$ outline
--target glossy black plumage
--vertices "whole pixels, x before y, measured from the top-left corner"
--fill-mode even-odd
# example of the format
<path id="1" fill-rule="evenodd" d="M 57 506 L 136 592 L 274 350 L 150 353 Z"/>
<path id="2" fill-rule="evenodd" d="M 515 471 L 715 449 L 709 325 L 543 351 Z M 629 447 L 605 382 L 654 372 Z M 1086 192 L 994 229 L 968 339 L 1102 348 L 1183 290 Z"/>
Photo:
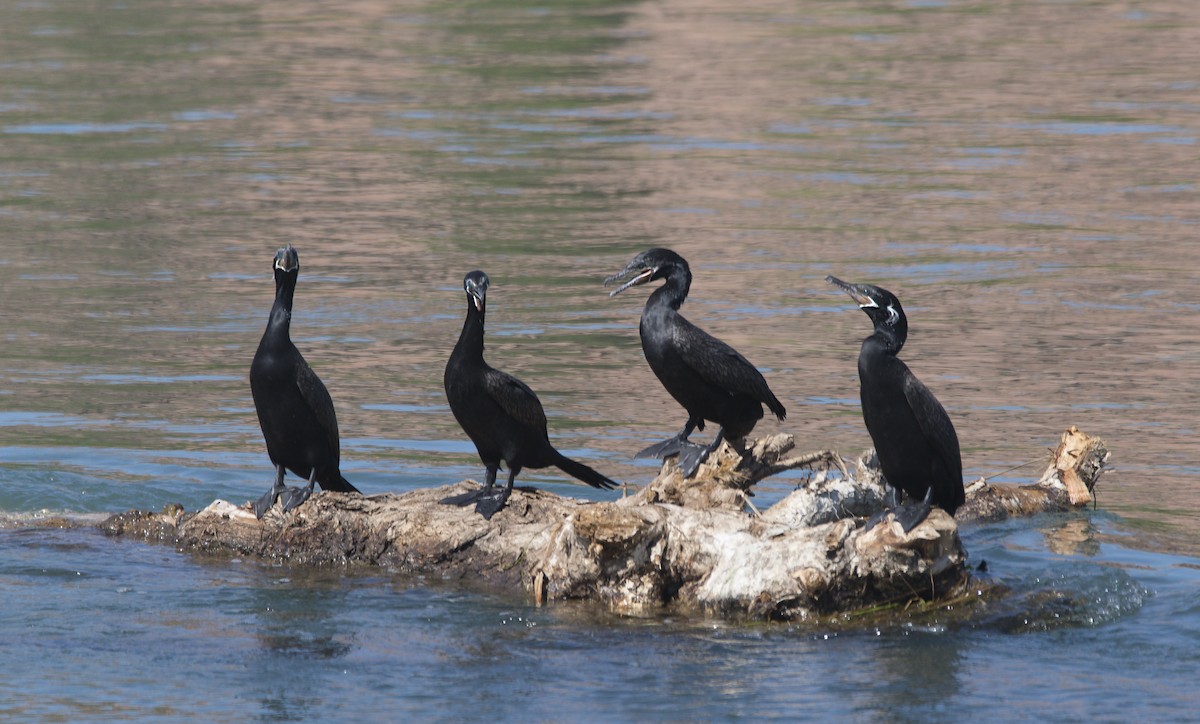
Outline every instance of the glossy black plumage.
<path id="1" fill-rule="evenodd" d="M 683 429 L 673 438 L 640 451 L 636 457 L 667 457 L 677 453 L 684 477 L 690 477 L 724 438 L 735 444 L 749 434 L 762 417 L 764 403 L 782 421 L 787 411 L 770 389 L 762 374 L 744 357 L 731 347 L 695 326 L 678 312 L 689 291 L 692 277 L 688 263 L 680 256 L 669 249 L 653 248 L 636 256 L 623 271 L 604 280 L 606 285 L 635 273 L 633 278 L 609 294 L 614 296 L 629 288 L 658 279 L 665 279 L 665 284 L 650 295 L 642 312 L 639 329 L 643 351 L 649 365 L 665 388 L 688 412 L 688 419 Z M 703 430 L 705 420 L 715 422 L 720 428 L 714 441 L 707 448 L 687 440 L 693 429 Z"/>
<path id="2" fill-rule="evenodd" d="M 958 436 L 948 414 L 933 394 L 898 357 L 907 337 L 907 319 L 898 299 L 889 291 L 870 285 L 850 284 L 829 275 L 826 280 L 849 294 L 872 321 L 875 331 L 863 341 L 858 361 L 860 391 L 864 421 L 874 444 L 883 474 L 888 483 L 911 498 L 924 503 L 911 513 L 896 513 L 907 532 L 928 514 L 928 503 L 932 502 L 952 515 L 965 501 Z"/>
<path id="3" fill-rule="evenodd" d="M 249 374 L 252 395 L 269 456 L 276 469 L 276 480 L 271 490 L 255 503 L 255 513 L 259 518 L 283 495 L 282 506 L 284 513 L 303 503 L 313 491 L 314 482 L 319 483 L 323 489 L 342 492 L 359 492 L 341 475 L 339 434 L 333 402 L 325 386 L 313 371 L 290 339 L 290 324 L 294 294 L 299 272 L 298 253 L 289 245 L 277 251 L 273 263 L 276 286 L 276 295 L 268 324 L 254 357 Z M 308 481 L 306 488 L 285 488 L 283 482 L 285 469 Z"/>
<path id="4" fill-rule="evenodd" d="M 444 385 L 450 407 L 457 421 L 475 445 L 486 468 L 485 486 L 481 490 L 443 499 L 443 503 L 464 506 L 474 502 L 479 513 L 488 519 L 503 507 L 511 493 L 516 476 L 524 468 L 541 468 L 552 466 L 594 487 L 606 489 L 615 487 L 616 483 L 589 467 L 564 456 L 553 448 L 548 438 L 547 421 L 542 405 L 534 392 L 517 378 L 490 367 L 483 358 L 486 297 L 489 279 L 482 271 L 473 271 L 464 278 L 464 289 L 467 295 L 467 312 L 462 331 L 445 368 Z M 509 472 L 506 488 L 498 493 L 492 490 L 501 460 Z"/>

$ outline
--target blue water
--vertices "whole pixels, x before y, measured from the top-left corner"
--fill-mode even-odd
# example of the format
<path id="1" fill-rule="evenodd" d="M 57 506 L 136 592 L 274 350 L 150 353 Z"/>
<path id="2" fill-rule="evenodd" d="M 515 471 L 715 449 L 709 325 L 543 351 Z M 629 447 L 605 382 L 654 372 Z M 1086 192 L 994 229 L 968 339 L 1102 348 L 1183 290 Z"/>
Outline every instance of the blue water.
<path id="1" fill-rule="evenodd" d="M 199 719 L 216 721 L 319 719 L 679 719 L 786 718 L 924 720 L 985 708 L 999 719 L 1125 719 L 1131 711 L 1154 718 L 1189 718 L 1198 702 L 1193 680 L 1200 659 L 1200 572 L 1195 559 L 1143 553 L 1109 541 L 1112 524 L 1102 515 L 1069 515 L 966 528 L 964 538 L 974 560 L 988 560 L 987 579 L 1011 586 L 1012 596 L 992 602 L 971 621 L 858 627 L 829 624 L 732 624 L 702 617 L 621 617 L 591 605 L 566 603 L 537 609 L 522 596 L 505 595 L 429 578 L 411 578 L 365 569 L 308 569 L 182 554 L 167 546 L 107 538 L 92 528 L 55 529 L 12 520 L 0 534 L 0 584 L 3 588 L 0 715 L 17 719 Z M 1043 535 L 1066 522 L 1090 521 L 1104 541 L 1085 554 L 1055 555 L 1043 544 Z"/>

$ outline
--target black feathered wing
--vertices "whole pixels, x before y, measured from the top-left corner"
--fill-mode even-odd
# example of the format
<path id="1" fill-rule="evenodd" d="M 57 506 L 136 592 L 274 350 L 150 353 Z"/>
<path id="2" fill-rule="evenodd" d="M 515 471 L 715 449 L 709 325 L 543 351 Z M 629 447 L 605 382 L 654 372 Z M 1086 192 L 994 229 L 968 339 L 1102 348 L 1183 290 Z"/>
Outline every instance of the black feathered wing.
<path id="1" fill-rule="evenodd" d="M 951 489 L 951 499 L 935 501 L 951 512 L 964 502 L 965 496 L 963 491 L 960 447 L 956 432 L 948 413 L 928 388 L 914 374 L 905 375 L 904 394 L 924 438 L 937 457 L 935 464 Z"/>
<path id="2" fill-rule="evenodd" d="M 770 389 L 763 375 L 743 356 L 730 346 L 699 328 L 680 316 L 674 331 L 676 347 L 683 361 L 701 377 L 708 382 L 723 389 L 748 396 L 768 406 L 781 421 L 785 418 L 786 410 Z"/>
<path id="3" fill-rule="evenodd" d="M 548 437 L 547 428 L 547 419 L 542 406 L 536 394 L 524 383 L 511 375 L 489 367 L 484 378 L 486 392 L 506 413 L 519 422 L 533 429 L 540 431 L 543 437 Z"/>
<path id="4" fill-rule="evenodd" d="M 326 436 L 329 447 L 333 452 L 335 461 L 340 455 L 340 439 L 336 415 L 332 399 L 327 389 L 321 380 L 305 361 L 301 358 L 297 366 L 296 383 L 303 398 L 319 423 Z"/>

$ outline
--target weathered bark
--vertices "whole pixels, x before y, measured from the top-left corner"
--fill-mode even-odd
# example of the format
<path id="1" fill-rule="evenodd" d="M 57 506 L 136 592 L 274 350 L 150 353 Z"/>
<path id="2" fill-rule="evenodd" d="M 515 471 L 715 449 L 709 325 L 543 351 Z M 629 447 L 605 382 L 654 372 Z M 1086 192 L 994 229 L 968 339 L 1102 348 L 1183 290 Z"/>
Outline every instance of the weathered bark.
<path id="1" fill-rule="evenodd" d="M 690 481 L 681 481 L 674 460 L 667 461 L 652 484 L 615 502 L 591 503 L 518 487 L 506 508 L 487 522 L 471 509 L 439 505 L 439 499 L 477 485 L 469 481 L 441 488 L 370 496 L 322 493 L 285 517 L 274 512 L 259 522 L 248 508 L 218 500 L 192 516 L 173 509 L 160 514 L 134 512 L 112 517 L 101 525 L 109 533 L 171 542 L 183 549 L 289 561 L 296 564 L 374 564 L 400 570 L 484 580 L 509 588 L 523 587 L 539 602 L 571 598 L 596 599 L 626 612 L 667 606 L 757 617 L 792 618 L 913 598 L 935 599 L 950 594 L 966 580 L 964 552 L 954 519 L 938 509 L 906 535 L 891 518 L 867 531 L 861 518 L 885 508 L 885 490 L 865 455 L 852 476 L 836 453 L 826 451 L 787 458 L 795 442 L 790 435 L 777 435 L 750 442 L 745 457 L 725 446 Z M 1091 500 L 1069 497 L 1068 486 L 1091 491 L 1108 455 L 1103 443 L 1070 427 L 1043 478 L 1029 487 L 972 485 L 958 522 L 1062 509 Z M 757 481 L 788 468 L 811 468 L 813 478 L 760 515 L 751 508 L 747 494 Z"/>

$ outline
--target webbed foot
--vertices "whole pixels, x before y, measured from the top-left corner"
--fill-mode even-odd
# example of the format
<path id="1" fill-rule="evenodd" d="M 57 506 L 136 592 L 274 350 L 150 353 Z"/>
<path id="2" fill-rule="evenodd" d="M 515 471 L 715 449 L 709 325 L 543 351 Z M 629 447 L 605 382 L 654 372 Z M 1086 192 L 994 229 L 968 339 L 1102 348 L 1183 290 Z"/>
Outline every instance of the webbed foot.
<path id="1" fill-rule="evenodd" d="M 679 464 L 681 471 L 682 478 L 686 479 L 694 476 L 700 466 L 707 458 L 711 452 L 709 448 L 705 446 L 692 443 L 688 443 L 687 447 L 681 450 L 679 457 Z"/>
<path id="2" fill-rule="evenodd" d="M 485 489 L 481 488 L 460 494 L 446 497 L 440 500 L 439 503 L 445 505 L 450 505 L 460 507 L 464 507 L 476 501 L 483 493 Z"/>
<path id="3" fill-rule="evenodd" d="M 311 495 L 313 491 L 312 486 L 306 487 L 293 487 L 289 488 L 280 496 L 281 502 L 281 512 L 286 513 L 298 507 L 306 501 Z"/>
<path id="4" fill-rule="evenodd" d="M 647 458 L 664 459 L 673 455 L 679 454 L 684 446 L 692 444 L 685 439 L 678 437 L 674 437 L 667 440 L 649 446 L 637 453 L 633 458 Z"/>
<path id="5" fill-rule="evenodd" d="M 909 532 L 928 517 L 932 509 L 929 503 L 923 502 L 909 502 L 901 505 L 894 511 L 896 519 L 901 525 L 906 535 Z"/>
<path id="6" fill-rule="evenodd" d="M 929 503 L 921 501 L 917 502 L 909 502 L 882 510 L 869 518 L 864 530 L 869 530 L 886 520 L 888 515 L 892 514 L 897 522 L 902 526 L 903 532 L 907 534 L 928 517 L 932 509 Z"/>
<path id="7" fill-rule="evenodd" d="M 272 508 L 277 498 L 286 491 L 283 482 L 285 471 L 281 465 L 276 465 L 276 477 L 272 488 L 258 500 L 254 504 L 253 508 L 257 519 L 261 520 L 264 515 Z"/>
<path id="8" fill-rule="evenodd" d="M 685 438 L 677 436 L 650 446 L 637 453 L 634 458 L 649 458 L 664 459 L 674 456 L 679 456 L 678 462 L 685 478 L 691 477 L 708 456 L 709 449 L 704 446 L 690 441 Z"/>
<path id="9" fill-rule="evenodd" d="M 477 500 L 475 510 L 486 520 L 490 520 L 497 512 L 503 508 L 509 496 L 509 490 L 494 492 L 485 495 L 480 495 Z"/>
<path id="10" fill-rule="evenodd" d="M 877 512 L 868 519 L 865 525 L 864 532 L 869 531 L 884 521 L 888 515 L 894 510 L 890 507 Z"/>
<path id="11" fill-rule="evenodd" d="M 261 519 L 273 506 L 281 491 L 273 488 L 254 503 L 253 508 L 257 519 Z"/>

